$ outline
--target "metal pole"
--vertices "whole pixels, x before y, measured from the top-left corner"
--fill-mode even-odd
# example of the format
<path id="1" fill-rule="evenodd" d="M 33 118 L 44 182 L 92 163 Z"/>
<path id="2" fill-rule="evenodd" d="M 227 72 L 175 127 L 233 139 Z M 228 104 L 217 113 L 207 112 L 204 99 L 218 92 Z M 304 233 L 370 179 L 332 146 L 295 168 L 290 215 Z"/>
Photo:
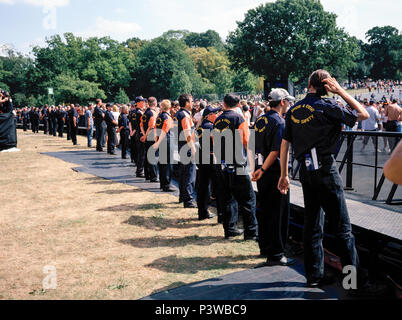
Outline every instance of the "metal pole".
<path id="1" fill-rule="evenodd" d="M 352 185 L 353 183 L 353 153 L 354 141 L 354 137 L 350 136 L 348 136 L 348 144 L 350 147 L 348 156 L 347 161 L 347 165 L 346 182 L 346 186 L 345 190 L 351 191 L 354 190 Z"/>
<path id="2" fill-rule="evenodd" d="M 375 166 L 374 183 L 374 192 L 373 197 L 375 197 L 377 186 L 377 178 L 378 160 L 378 136 L 376 136 L 375 151 Z"/>

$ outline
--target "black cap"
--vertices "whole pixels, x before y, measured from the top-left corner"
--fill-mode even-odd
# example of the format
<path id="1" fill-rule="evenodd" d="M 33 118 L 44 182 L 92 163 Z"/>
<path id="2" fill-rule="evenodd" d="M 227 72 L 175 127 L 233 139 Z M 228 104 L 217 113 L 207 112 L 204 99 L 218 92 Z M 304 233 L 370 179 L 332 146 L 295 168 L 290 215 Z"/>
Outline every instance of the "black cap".
<path id="1" fill-rule="evenodd" d="M 212 106 L 209 106 L 205 108 L 203 112 L 203 117 L 207 117 L 209 114 L 213 113 L 217 113 L 221 111 L 223 109 L 221 108 L 212 108 Z"/>
<path id="2" fill-rule="evenodd" d="M 135 101 L 136 103 L 144 101 L 147 101 L 147 99 L 146 99 L 141 96 L 137 97 L 136 96 Z"/>

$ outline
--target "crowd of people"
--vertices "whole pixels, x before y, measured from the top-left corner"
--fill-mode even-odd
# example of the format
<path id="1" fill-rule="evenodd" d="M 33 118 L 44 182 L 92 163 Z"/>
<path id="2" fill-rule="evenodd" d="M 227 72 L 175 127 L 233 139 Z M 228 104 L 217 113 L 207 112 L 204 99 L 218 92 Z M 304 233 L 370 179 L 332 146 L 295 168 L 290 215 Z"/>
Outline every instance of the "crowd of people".
<path id="1" fill-rule="evenodd" d="M 67 138 L 77 145 L 77 131 L 79 127 L 87 131 L 88 147 L 92 147 L 94 132 L 96 136 L 96 151 L 116 155 L 116 146 L 120 146 L 122 159 L 130 159 L 136 169 L 136 176 L 152 183 L 159 183 L 162 192 L 176 191 L 172 184 L 173 165 L 175 161 L 174 145 L 178 147 L 179 201 L 186 208 L 198 208 L 199 221 L 217 217 L 208 210 L 211 200 L 216 201 L 218 223 L 222 223 L 226 240 L 243 235 L 245 241 L 253 240 L 258 242 L 261 255 L 267 257 L 266 265 L 287 266 L 296 262 L 285 253 L 289 222 L 289 147 L 292 146 L 296 158 L 301 164 L 301 181 L 305 198 L 306 216 L 304 231 L 305 265 L 308 287 L 322 286 L 327 280 L 324 276 L 322 239 L 323 218 L 320 214 L 322 208 L 336 223 L 333 232 L 343 249 L 341 256 L 342 263 L 359 267 L 355 245 L 343 192 L 343 187 L 333 155 L 337 149 L 342 128 L 349 130 L 357 126 L 363 130 L 372 131 L 384 128 L 388 131 L 400 131 L 402 112 L 396 101 L 358 101 L 347 93 L 325 70 L 318 70 L 311 75 L 306 98 L 299 102 L 284 89 L 273 89 L 267 101 L 247 101 L 233 94 L 227 94 L 222 102 L 211 104 L 204 100 L 195 101 L 190 94 L 183 94 L 175 101 L 138 97 L 130 104 L 106 104 L 99 99 L 85 107 L 75 105 L 38 108 L 23 108 L 18 115 L 26 132 L 29 123 L 33 132 L 39 132 L 39 122 L 43 123 L 45 134 L 63 137 L 64 127 L 67 126 Z M 256 131 L 255 151 L 250 147 L 250 129 Z M 343 100 L 321 98 L 329 93 L 339 95 Z M 244 230 L 238 228 L 238 213 L 242 214 Z M 252 181 L 257 182 L 258 198 L 253 188 Z M 331 175 L 333 179 L 324 179 L 325 174 Z M 248 165 L 251 169 L 251 177 L 247 171 Z M 363 145 L 367 145 L 368 139 L 364 138 Z M 317 175 L 318 170 L 324 174 Z"/>

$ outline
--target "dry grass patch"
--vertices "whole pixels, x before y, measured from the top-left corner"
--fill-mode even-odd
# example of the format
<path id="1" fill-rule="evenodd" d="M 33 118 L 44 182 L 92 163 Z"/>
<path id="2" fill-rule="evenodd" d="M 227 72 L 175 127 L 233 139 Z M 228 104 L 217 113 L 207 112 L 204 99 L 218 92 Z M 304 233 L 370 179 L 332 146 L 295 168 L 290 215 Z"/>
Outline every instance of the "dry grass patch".
<path id="1" fill-rule="evenodd" d="M 156 194 L 72 170 L 75 165 L 41 154 L 45 152 L 84 150 L 86 142 L 84 137 L 78 137 L 81 146 L 75 148 L 65 139 L 19 132 L 19 143 L 20 153 L 0 154 L 1 203 L 0 214 L 0 299 L 138 299 L 152 293 L 250 268 L 261 262 L 256 256 L 259 251 L 256 242 L 230 241 L 224 240 L 222 227 L 214 221 L 197 221 L 197 210 L 182 209 L 176 197 L 168 194 Z M 42 268 L 47 265 L 54 265 L 57 271 L 57 290 L 43 290 L 42 281 L 45 276 Z"/>

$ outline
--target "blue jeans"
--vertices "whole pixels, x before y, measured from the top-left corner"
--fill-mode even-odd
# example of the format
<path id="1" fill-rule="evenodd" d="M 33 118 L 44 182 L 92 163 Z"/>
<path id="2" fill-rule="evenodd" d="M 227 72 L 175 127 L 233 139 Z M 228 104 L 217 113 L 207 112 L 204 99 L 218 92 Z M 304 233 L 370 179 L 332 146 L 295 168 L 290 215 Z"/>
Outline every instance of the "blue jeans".
<path id="1" fill-rule="evenodd" d="M 184 165 L 183 163 L 180 163 L 179 172 L 180 175 L 179 180 L 179 192 L 180 190 L 179 200 L 185 203 L 191 202 L 194 201 L 194 195 L 196 175 L 196 165 L 192 163 Z"/>
<path id="2" fill-rule="evenodd" d="M 304 160 L 300 170 L 300 179 L 303 188 L 305 208 L 304 235 L 304 245 L 305 255 L 304 259 L 306 278 L 322 278 L 324 275 L 324 252 L 323 248 L 324 222 L 323 209 L 329 222 L 330 231 L 336 238 L 339 245 L 339 255 L 343 266 L 352 265 L 358 268 L 359 261 L 355 245 L 355 239 L 353 235 L 350 221 L 343 190 L 343 184 L 337 168 L 335 160 L 332 156 L 327 156 L 321 159 L 322 166 L 319 170 L 313 171 L 307 171 Z"/>
<path id="3" fill-rule="evenodd" d="M 93 131 L 93 126 L 90 126 L 90 129 L 88 130 L 87 131 L 88 147 L 92 147 Z"/>

